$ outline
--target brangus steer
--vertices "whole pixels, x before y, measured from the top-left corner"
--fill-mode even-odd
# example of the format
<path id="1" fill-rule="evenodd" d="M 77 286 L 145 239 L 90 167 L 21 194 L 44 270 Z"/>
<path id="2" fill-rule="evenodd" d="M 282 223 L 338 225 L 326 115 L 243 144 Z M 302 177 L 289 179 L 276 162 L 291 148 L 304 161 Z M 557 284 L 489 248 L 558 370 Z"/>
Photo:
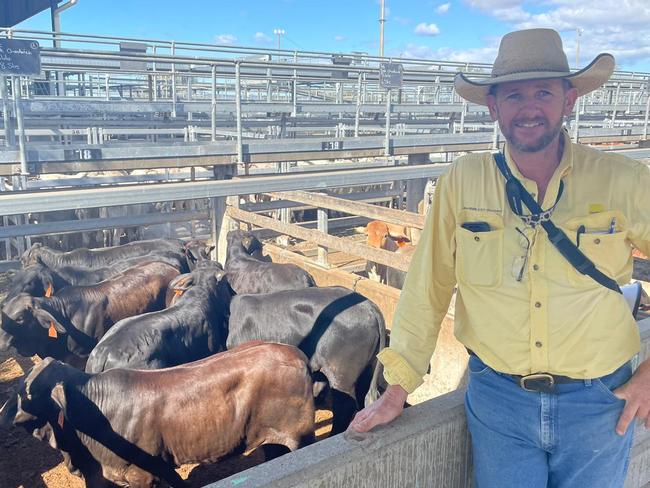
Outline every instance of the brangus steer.
<path id="1" fill-rule="evenodd" d="M 81 472 L 88 486 L 105 486 L 107 481 L 136 488 L 152 487 L 158 478 L 163 478 L 173 487 L 187 486 L 172 468 L 181 464 L 213 462 L 231 453 L 250 452 L 261 446 L 274 447 L 273 454 L 279 454 L 277 447 L 294 450 L 314 440 L 314 409 L 311 379 L 305 356 L 297 349 L 287 345 L 256 342 L 195 362 L 172 368 L 150 371 L 116 369 L 95 375 L 86 374 L 50 358 L 35 366 L 26 377 L 17 394 L 2 407 L 0 417 L 4 422 L 22 426 L 36 435 L 49 422 L 51 443 L 68 453 L 71 468 Z"/>
<path id="2" fill-rule="evenodd" d="M 371 387 L 370 401 L 376 397 L 377 369 L 373 375 L 373 367 L 376 363 L 375 356 L 385 344 L 385 326 L 382 314 L 376 305 L 361 295 L 342 287 L 312 288 L 258 295 L 241 295 L 233 297 L 231 304 L 227 348 L 252 340 L 274 341 L 297 346 L 308 356 L 310 368 L 319 378 L 325 377 L 332 393 L 333 426 L 332 434 L 339 433 L 346 429 L 357 407 L 364 405 L 364 397 Z M 324 385 L 322 379 L 315 388 L 316 395 Z"/>
<path id="3" fill-rule="evenodd" d="M 236 294 L 251 294 L 268 293 L 286 290 L 297 290 L 315 286 L 314 280 L 311 275 L 296 265 L 268 262 L 260 260 L 262 245 L 259 240 L 249 233 L 241 230 L 234 230 L 227 233 L 227 256 L 224 269 L 227 273 L 229 283 Z"/>
<path id="4" fill-rule="evenodd" d="M 114 325 L 97 345 L 90 355 L 86 367 L 87 372 L 96 373 L 117 367 L 145 369 L 163 368 L 197 360 L 222 350 L 225 342 L 225 325 L 227 318 L 231 291 L 218 264 L 210 261 L 206 261 L 189 274 L 180 275 L 169 284 L 169 289 L 177 294 L 168 308 L 134 317 L 127 318 Z"/>
<path id="5" fill-rule="evenodd" d="M 58 294 L 48 298 L 38 298 L 25 294 L 20 294 L 2 304 L 2 321 L 0 335 L 0 348 L 14 346 L 21 355 L 29 356 L 36 354 L 42 357 L 51 356 L 83 368 L 86 358 L 97 342 L 113 324 L 124 318 L 163 308 L 168 283 L 179 274 L 175 267 L 161 262 L 150 262 L 137 265 L 114 277 L 94 285 L 67 287 Z"/>
<path id="6" fill-rule="evenodd" d="M 155 240 L 135 241 L 127 244 L 107 248 L 91 249 L 82 248 L 67 252 L 59 251 L 43 246 L 39 243 L 35 244 L 20 257 L 23 267 L 37 263 L 40 257 L 40 262 L 51 268 L 58 268 L 64 266 L 81 266 L 91 268 L 105 267 L 128 258 L 155 253 L 175 253 L 182 257 L 186 255 L 185 245 L 182 241 L 173 239 L 153 239 Z"/>

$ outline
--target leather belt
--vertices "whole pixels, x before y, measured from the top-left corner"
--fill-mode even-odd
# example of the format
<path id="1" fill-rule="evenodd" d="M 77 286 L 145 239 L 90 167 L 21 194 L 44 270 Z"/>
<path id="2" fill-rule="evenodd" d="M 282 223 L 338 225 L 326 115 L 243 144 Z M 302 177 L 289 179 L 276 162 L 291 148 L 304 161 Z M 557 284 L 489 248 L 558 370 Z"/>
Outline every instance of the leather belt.
<path id="1" fill-rule="evenodd" d="M 495 371 L 499 374 L 513 381 L 526 391 L 535 392 L 552 393 L 556 384 L 563 384 L 577 382 L 583 382 L 584 380 L 572 378 L 560 375 L 555 375 L 548 373 L 535 373 L 527 375 L 518 375 L 499 372 Z M 466 348 L 470 356 L 475 356 L 480 359 L 472 350 Z"/>

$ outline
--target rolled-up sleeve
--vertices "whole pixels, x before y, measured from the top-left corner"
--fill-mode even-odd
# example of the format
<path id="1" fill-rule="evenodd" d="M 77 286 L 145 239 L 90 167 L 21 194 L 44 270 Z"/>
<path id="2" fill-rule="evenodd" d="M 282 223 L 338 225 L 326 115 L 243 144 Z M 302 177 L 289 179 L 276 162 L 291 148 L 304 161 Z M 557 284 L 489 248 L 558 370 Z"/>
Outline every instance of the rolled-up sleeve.
<path id="1" fill-rule="evenodd" d="M 391 330 L 390 345 L 379 354 L 378 358 L 384 366 L 384 376 L 389 384 L 398 384 L 410 393 L 422 383 L 436 344 L 442 321 L 446 315 L 456 282 L 455 273 L 455 223 L 453 177 L 447 172 L 438 179 L 430 212 L 427 218 L 420 242 L 414 255 L 396 308 Z"/>

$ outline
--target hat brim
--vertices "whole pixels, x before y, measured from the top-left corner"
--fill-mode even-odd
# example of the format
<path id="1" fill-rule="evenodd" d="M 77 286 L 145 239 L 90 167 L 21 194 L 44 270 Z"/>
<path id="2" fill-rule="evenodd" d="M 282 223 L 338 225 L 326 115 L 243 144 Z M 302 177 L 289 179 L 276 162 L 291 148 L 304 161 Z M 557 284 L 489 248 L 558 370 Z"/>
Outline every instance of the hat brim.
<path id="1" fill-rule="evenodd" d="M 463 73 L 459 73 L 455 76 L 454 85 L 456 93 L 463 98 L 478 105 L 487 105 L 487 98 L 490 88 L 495 84 L 508 82 L 540 79 L 567 78 L 577 90 L 579 96 L 586 94 L 602 86 L 611 76 L 615 68 L 615 59 L 610 53 L 601 53 L 589 65 L 582 69 L 573 73 L 545 71 L 530 71 L 510 74 L 502 76 L 475 80 L 470 79 Z"/>

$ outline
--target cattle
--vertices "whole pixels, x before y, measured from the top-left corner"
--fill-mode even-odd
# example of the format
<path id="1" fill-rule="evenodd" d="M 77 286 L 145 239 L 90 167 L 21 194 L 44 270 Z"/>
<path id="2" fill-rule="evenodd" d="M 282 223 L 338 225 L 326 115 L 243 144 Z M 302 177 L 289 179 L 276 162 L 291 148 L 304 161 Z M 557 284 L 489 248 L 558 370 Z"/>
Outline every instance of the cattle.
<path id="1" fill-rule="evenodd" d="M 75 266 L 64 266 L 52 269 L 44 265 L 40 257 L 36 257 L 36 264 L 31 264 L 16 272 L 11 279 L 5 301 L 21 293 L 27 293 L 33 296 L 49 296 L 68 286 L 75 285 L 88 285 L 95 284 L 112 277 L 140 263 L 148 261 L 155 261 L 164 262 L 173 266 L 181 273 L 189 272 L 188 263 L 185 257 L 173 252 L 155 252 L 118 261 L 109 266 L 94 269 Z"/>
<path id="2" fill-rule="evenodd" d="M 186 463 L 210 463 L 232 453 L 248 453 L 261 446 L 268 447 L 271 454 L 279 454 L 279 445 L 285 450 L 296 450 L 314 440 L 314 407 L 311 379 L 304 354 L 288 345 L 256 342 L 195 362 L 172 368 L 149 371 L 117 369 L 94 375 L 84 373 L 49 357 L 32 368 L 19 386 L 18 390 L 0 411 L 0 421 L 22 427 L 38 436 L 47 435 L 50 444 L 68 453 L 70 468 L 81 472 L 88 486 L 105 486 L 109 483 L 141 488 L 153 486 L 160 477 L 173 487 L 187 487 L 173 467 Z"/>
<path id="3" fill-rule="evenodd" d="M 169 284 L 169 289 L 175 291 L 175 297 L 167 309 L 121 320 L 100 341 L 89 356 L 86 366 L 86 372 L 95 373 L 114 368 L 128 368 L 151 369 L 169 367 L 199 359 L 224 349 L 225 337 L 225 324 L 227 320 L 229 303 L 232 292 L 217 263 L 210 266 L 207 261 L 202 266 L 198 267 L 189 274 L 180 275 Z"/>
<path id="4" fill-rule="evenodd" d="M 88 355 L 100 339 L 112 325 L 124 318 L 163 308 L 168 283 L 179 274 L 175 267 L 161 262 L 147 262 L 135 266 L 114 277 L 94 285 L 67 287 L 54 296 L 41 298 L 22 293 L 2 304 L 1 315 L 0 348 L 15 347 L 19 354 L 26 356 L 37 354 L 42 357 L 51 356 L 82 368 Z"/>
<path id="5" fill-rule="evenodd" d="M 315 287 L 258 295 L 239 295 L 232 298 L 228 328 L 227 349 L 251 340 L 273 341 L 297 346 L 307 355 L 312 372 L 318 377 L 315 394 L 320 392 L 326 381 L 332 394 L 333 434 L 340 433 L 346 429 L 357 408 L 364 404 L 364 397 L 371 388 L 369 399 L 376 397 L 377 368 L 373 374 L 376 354 L 385 346 L 385 324 L 380 310 L 374 303 L 361 295 L 342 287 Z"/>
<path id="6" fill-rule="evenodd" d="M 410 242 L 408 234 L 408 229 L 404 226 L 392 224 L 380 221 L 371 221 L 366 225 L 367 241 L 367 245 L 373 247 L 390 251 L 395 251 Z M 389 267 L 385 265 L 368 261 L 366 269 L 369 277 L 381 283 L 387 283 L 387 271 Z"/>
<path id="7" fill-rule="evenodd" d="M 392 267 L 387 267 L 385 277 L 386 275 L 386 285 L 402 290 L 406 276 L 406 272 Z M 398 246 L 394 253 L 405 255 L 411 258 L 413 255 L 417 247 L 407 244 L 403 246 Z"/>
<path id="8" fill-rule="evenodd" d="M 224 268 L 228 275 L 228 281 L 236 294 L 252 294 L 267 293 L 285 290 L 296 290 L 316 286 L 313 277 L 297 265 L 268 262 L 260 260 L 262 245 L 259 240 L 249 233 L 241 230 L 234 230 L 227 233 L 227 255 Z"/>
<path id="9" fill-rule="evenodd" d="M 37 263 L 40 257 L 40 262 L 51 268 L 58 268 L 64 266 L 82 266 L 90 268 L 95 268 L 109 266 L 117 262 L 128 258 L 155 253 L 175 253 L 185 257 L 185 247 L 183 241 L 171 239 L 155 239 L 153 240 L 132 242 L 124 245 L 99 249 L 90 249 L 82 248 L 67 252 L 56 251 L 36 243 L 20 257 L 23 267 Z"/>

